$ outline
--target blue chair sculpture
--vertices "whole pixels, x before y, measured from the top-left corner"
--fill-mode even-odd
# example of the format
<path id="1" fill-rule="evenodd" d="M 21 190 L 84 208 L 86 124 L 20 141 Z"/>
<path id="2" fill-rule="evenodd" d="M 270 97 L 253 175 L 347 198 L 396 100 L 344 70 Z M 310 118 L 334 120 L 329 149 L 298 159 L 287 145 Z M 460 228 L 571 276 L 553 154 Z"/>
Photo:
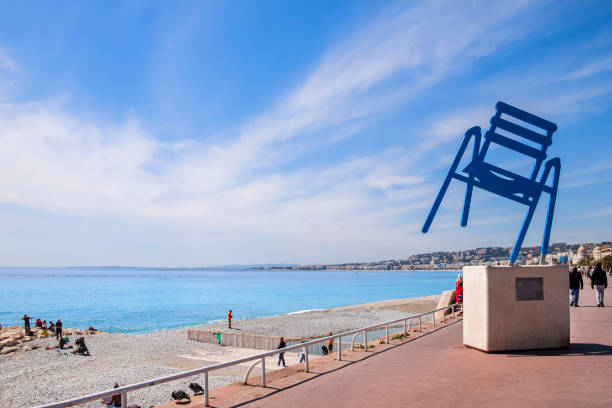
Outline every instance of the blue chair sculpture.
<path id="1" fill-rule="evenodd" d="M 541 251 L 540 264 L 548 249 L 549 241 L 558 186 L 561 165 L 559 157 L 545 161 L 544 169 L 538 181 L 538 175 L 545 160 L 547 148 L 552 144 L 552 134 L 558 129 L 555 124 L 529 113 L 499 101 L 496 105 L 497 113 L 490 119 L 491 127 L 485 134 L 485 141 L 480 149 L 482 136 L 480 126 L 473 127 L 465 133 L 464 139 L 439 192 L 422 229 L 422 233 L 427 233 L 450 183 L 453 178 L 465 182 L 467 186 L 461 222 L 463 228 L 467 225 L 473 187 L 475 186 L 511 200 L 527 205 L 529 208 L 510 257 L 510 264 L 515 263 L 539 200 L 543 192 L 548 193 L 550 197 Z M 486 162 L 485 159 L 491 143 L 495 143 L 503 147 L 510 149 L 536 160 L 530 178 L 519 175 Z M 461 172 L 456 172 L 469 142 L 474 137 L 474 147 L 471 163 Z M 552 187 L 546 184 L 551 171 L 554 169 Z M 525 138 L 541 148 L 535 148 L 522 142 Z M 530 125 L 531 129 L 516 123 L 521 121 Z M 544 130 L 542 133 L 532 130 L 533 127 Z"/>

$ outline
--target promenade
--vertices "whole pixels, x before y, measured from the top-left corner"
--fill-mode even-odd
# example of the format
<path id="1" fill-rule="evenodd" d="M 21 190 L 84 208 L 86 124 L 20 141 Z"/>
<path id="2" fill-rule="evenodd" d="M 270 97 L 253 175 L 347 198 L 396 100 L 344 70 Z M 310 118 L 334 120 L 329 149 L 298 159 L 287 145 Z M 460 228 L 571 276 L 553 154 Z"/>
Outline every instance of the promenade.
<path id="1" fill-rule="evenodd" d="M 602 308 L 595 307 L 594 292 L 589 288 L 581 291 L 580 308 L 571 308 L 571 345 L 570 349 L 486 354 L 462 345 L 462 322 L 456 320 L 441 329 L 410 342 L 390 347 L 369 357 L 343 366 L 331 356 L 320 362 L 328 367 L 315 366 L 313 375 L 293 371 L 271 378 L 265 390 L 255 386 L 234 385 L 213 391 L 211 405 L 217 407 L 233 406 L 264 407 L 313 406 L 318 408 L 343 406 L 350 407 L 450 407 L 612 407 L 612 306 L 612 290 L 605 291 L 609 306 Z M 196 407 L 204 406 L 199 400 L 194 400 L 189 406 Z"/>

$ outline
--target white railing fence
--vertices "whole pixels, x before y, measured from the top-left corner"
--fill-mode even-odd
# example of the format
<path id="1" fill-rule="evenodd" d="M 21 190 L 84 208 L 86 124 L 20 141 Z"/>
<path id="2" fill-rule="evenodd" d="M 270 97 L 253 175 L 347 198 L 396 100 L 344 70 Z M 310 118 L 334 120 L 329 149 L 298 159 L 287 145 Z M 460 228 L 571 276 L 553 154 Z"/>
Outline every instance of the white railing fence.
<path id="1" fill-rule="evenodd" d="M 209 372 L 220 369 L 253 361 L 248 368 L 244 378 L 244 383 L 247 383 L 249 375 L 255 366 L 261 364 L 261 386 L 266 387 L 266 379 L 265 358 L 284 352 L 298 351 L 304 347 L 305 351 L 305 371 L 309 373 L 309 346 L 332 340 L 337 341 L 338 360 L 342 360 L 342 338 L 352 335 L 351 350 L 355 348 L 355 338 L 362 333 L 364 337 L 364 351 L 368 352 L 367 332 L 376 329 L 385 328 L 386 345 L 389 343 L 389 327 L 403 322 L 405 335 L 411 329 L 413 320 L 418 319 L 419 332 L 422 331 L 423 318 L 431 316 L 434 328 L 436 324 L 435 313 L 442 312 L 442 323 L 446 320 L 445 313 L 449 308 L 454 319 L 456 309 L 462 310 L 462 304 L 454 304 L 408 317 L 380 323 L 330 336 L 320 338 L 279 349 L 266 352 L 247 357 L 174 374 L 147 381 L 137 383 L 59 402 L 44 405 L 37 408 L 63 408 L 112 397 L 117 394 L 121 394 L 122 408 L 127 408 L 128 402 L 128 393 L 132 391 L 153 386 L 159 384 L 203 374 L 205 406 L 209 407 Z"/>

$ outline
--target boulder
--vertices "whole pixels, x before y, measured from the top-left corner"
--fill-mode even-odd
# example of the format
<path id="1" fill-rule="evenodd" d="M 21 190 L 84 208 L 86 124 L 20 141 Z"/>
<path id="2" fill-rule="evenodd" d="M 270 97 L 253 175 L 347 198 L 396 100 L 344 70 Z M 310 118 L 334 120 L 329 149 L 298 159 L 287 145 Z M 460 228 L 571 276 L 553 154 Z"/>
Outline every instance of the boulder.
<path id="1" fill-rule="evenodd" d="M 36 337 L 30 336 L 25 336 L 22 341 L 24 342 L 28 342 L 33 340 Z"/>
<path id="2" fill-rule="evenodd" d="M 9 346 L 13 346 L 17 344 L 17 340 L 13 338 L 9 338 L 7 339 L 6 339 L 1 342 L 0 343 L 1 344 L 5 347 Z"/>
<path id="3" fill-rule="evenodd" d="M 0 354 L 7 354 L 15 352 L 19 350 L 19 347 L 14 346 L 12 347 L 4 347 L 0 352 Z"/>
<path id="4" fill-rule="evenodd" d="M 26 351 L 31 351 L 32 349 L 33 348 L 29 346 L 25 346 L 20 349 L 25 352 Z"/>
<path id="5" fill-rule="evenodd" d="M 40 345 L 32 345 L 30 346 L 32 350 L 37 349 L 41 347 Z"/>

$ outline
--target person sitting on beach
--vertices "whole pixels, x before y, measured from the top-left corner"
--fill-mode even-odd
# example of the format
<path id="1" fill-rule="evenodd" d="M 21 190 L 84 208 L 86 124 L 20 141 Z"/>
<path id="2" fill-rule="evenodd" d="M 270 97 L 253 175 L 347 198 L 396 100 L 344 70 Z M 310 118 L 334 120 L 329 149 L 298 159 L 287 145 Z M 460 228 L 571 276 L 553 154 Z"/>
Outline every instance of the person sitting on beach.
<path id="1" fill-rule="evenodd" d="M 88 329 L 90 331 L 97 331 L 94 327 L 90 325 Z"/>
<path id="2" fill-rule="evenodd" d="M 50 319 L 49 330 L 50 331 L 54 333 L 55 333 L 55 324 Z"/>
<path id="3" fill-rule="evenodd" d="M 324 356 L 329 354 L 328 348 L 327 348 L 324 344 L 321 348 L 322 355 Z"/>
<path id="4" fill-rule="evenodd" d="M 120 407 L 122 406 L 121 401 L 121 394 L 116 394 L 112 396 L 113 397 L 102 399 L 101 403 L 106 405 L 107 407 L 108 408 Z M 117 388 L 119 387 L 118 383 L 115 383 L 113 388 Z"/>
<path id="5" fill-rule="evenodd" d="M 48 328 L 46 320 L 43 320 L 41 328 L 43 329 L 47 329 Z"/>
<path id="6" fill-rule="evenodd" d="M 281 361 L 284 368 L 286 365 L 283 352 L 282 352 L 280 353 L 279 354 L 279 359 L 277 365 L 279 365 L 280 367 Z M 281 337 L 280 340 L 279 344 L 277 348 L 278 349 L 282 349 L 286 347 L 287 347 L 283 337 Z"/>
<path id="7" fill-rule="evenodd" d="M 40 318 L 37 318 L 36 322 L 35 323 L 35 327 L 40 328 L 42 328 L 42 322 Z"/>
<path id="8" fill-rule="evenodd" d="M 328 340 L 328 348 L 329 352 L 332 352 L 333 350 L 334 339 L 333 338 Z M 328 336 L 332 336 L 332 332 L 329 332 Z"/>

